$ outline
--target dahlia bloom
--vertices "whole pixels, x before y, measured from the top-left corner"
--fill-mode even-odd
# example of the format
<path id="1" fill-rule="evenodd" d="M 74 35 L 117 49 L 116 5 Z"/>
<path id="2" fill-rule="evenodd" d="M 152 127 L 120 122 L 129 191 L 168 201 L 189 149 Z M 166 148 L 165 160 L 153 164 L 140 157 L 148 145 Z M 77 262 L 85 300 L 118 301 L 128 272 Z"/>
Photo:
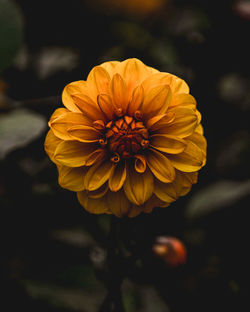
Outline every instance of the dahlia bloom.
<path id="1" fill-rule="evenodd" d="M 197 183 L 197 172 L 206 162 L 206 142 L 200 122 L 202 117 L 196 108 L 196 101 L 189 93 L 189 87 L 183 80 L 171 74 L 162 72 L 147 66 L 137 59 L 129 59 L 122 62 L 106 62 L 93 68 L 89 74 L 86 81 L 78 81 L 68 84 L 63 91 L 62 100 L 65 108 L 58 108 L 53 114 L 49 122 L 50 129 L 45 139 L 45 150 L 52 161 L 57 165 L 61 187 L 77 192 L 77 196 L 80 203 L 87 211 L 97 214 L 104 213 L 113 214 L 119 217 L 126 216 L 133 217 L 143 212 L 151 212 L 154 207 L 165 207 L 190 191 L 192 184 Z"/>

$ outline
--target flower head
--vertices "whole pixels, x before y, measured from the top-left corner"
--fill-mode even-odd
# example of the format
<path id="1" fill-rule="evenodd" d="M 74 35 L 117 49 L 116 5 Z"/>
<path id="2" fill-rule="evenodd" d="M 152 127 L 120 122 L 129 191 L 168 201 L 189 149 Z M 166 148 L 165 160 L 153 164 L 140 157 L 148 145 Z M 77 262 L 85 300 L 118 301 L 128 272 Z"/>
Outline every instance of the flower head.
<path id="1" fill-rule="evenodd" d="M 57 109 L 53 114 L 49 122 L 50 129 L 45 140 L 45 149 L 50 158 L 57 166 L 59 174 L 59 184 L 64 188 L 77 192 L 77 196 L 80 203 L 86 210 L 92 213 L 104 213 L 113 214 L 120 217 L 126 215 L 133 217 L 143 212 L 151 212 L 154 207 L 165 207 L 190 191 L 191 187 L 197 180 L 197 171 L 205 164 L 206 156 L 206 142 L 200 122 L 202 117 L 196 108 L 196 101 L 189 93 L 189 87 L 183 80 L 171 74 L 162 72 L 147 66 L 137 59 L 129 59 L 122 62 L 106 62 L 93 68 L 89 74 L 86 81 L 78 81 L 68 84 L 63 91 L 62 100 L 65 107 Z"/>

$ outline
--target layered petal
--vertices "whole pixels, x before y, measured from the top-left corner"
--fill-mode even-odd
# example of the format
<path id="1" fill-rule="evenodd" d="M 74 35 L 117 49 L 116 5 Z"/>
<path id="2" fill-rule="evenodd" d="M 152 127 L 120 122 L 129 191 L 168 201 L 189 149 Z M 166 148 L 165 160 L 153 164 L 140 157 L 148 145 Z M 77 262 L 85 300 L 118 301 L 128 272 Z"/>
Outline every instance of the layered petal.
<path id="1" fill-rule="evenodd" d="M 127 215 L 132 204 L 129 201 L 122 190 L 121 190 L 117 192 L 112 192 L 110 191 L 108 192 L 106 197 L 107 199 L 107 203 L 109 207 L 109 208 L 115 216 L 119 217 L 123 217 Z"/>
<path id="2" fill-rule="evenodd" d="M 62 141 L 57 147 L 55 151 L 54 156 L 55 160 L 62 165 L 64 165 L 70 167 L 77 167 L 84 166 L 86 163 L 91 154 L 95 152 L 97 148 L 94 144 L 78 142 L 79 141 Z"/>
<path id="3" fill-rule="evenodd" d="M 171 107 L 182 106 L 192 109 L 196 109 L 196 101 L 194 97 L 190 94 L 182 93 L 176 93 L 174 94 L 173 95 L 172 100 L 169 106 L 171 109 Z"/>
<path id="4" fill-rule="evenodd" d="M 153 194 L 149 200 L 143 205 L 143 211 L 146 213 L 151 213 L 154 208 L 157 207 L 165 207 L 169 206 L 169 203 L 167 203 L 163 201 L 158 198 Z"/>
<path id="5" fill-rule="evenodd" d="M 136 155 L 135 156 L 135 166 L 134 166 L 136 171 L 139 173 L 141 173 L 145 172 L 146 168 L 147 168 L 146 161 L 146 157 L 144 155 L 138 154 Z"/>
<path id="6" fill-rule="evenodd" d="M 98 142 L 103 136 L 102 133 L 93 127 L 89 126 L 81 125 L 76 125 L 78 126 L 73 126 L 68 129 L 68 132 L 71 138 L 72 140 L 72 138 L 78 141 L 88 143 Z"/>
<path id="7" fill-rule="evenodd" d="M 101 187 L 96 190 L 92 191 L 87 191 L 89 197 L 93 199 L 95 199 L 99 198 L 104 197 L 104 196 L 107 192 L 109 190 L 108 183 L 104 183 Z M 106 196 L 104 199 L 105 200 Z"/>
<path id="8" fill-rule="evenodd" d="M 91 126 L 92 124 L 91 120 L 87 118 L 87 117 L 80 113 L 70 112 L 63 112 L 65 113 L 59 115 L 57 118 L 53 118 L 51 119 L 49 124 L 54 134 L 59 138 L 63 140 L 72 140 L 72 138 L 68 131 L 71 127 L 79 125 Z"/>
<path id="9" fill-rule="evenodd" d="M 163 85 L 168 85 L 173 93 L 184 93 L 188 94 L 189 92 L 189 88 L 185 81 L 172 74 L 161 72 L 159 72 L 152 75 L 151 75 L 142 82 L 142 85 L 146 93 L 147 92 L 156 86 Z"/>
<path id="10" fill-rule="evenodd" d="M 50 121 L 48 123 L 49 127 L 50 126 L 52 125 L 50 124 L 58 118 L 61 117 L 66 114 L 70 112 L 68 109 L 64 108 L 60 108 L 56 109 L 52 115 L 51 114 Z"/>
<path id="11" fill-rule="evenodd" d="M 83 81 L 76 81 L 69 84 L 64 88 L 62 95 L 62 101 L 65 107 L 71 111 L 74 112 L 80 112 L 80 110 L 75 103 L 72 97 L 75 94 L 80 94 L 88 96 L 89 95 L 88 88 L 86 82 L 82 80 Z"/>
<path id="12" fill-rule="evenodd" d="M 84 185 L 86 190 L 92 191 L 96 190 L 100 187 L 108 180 L 112 173 L 114 169 L 115 165 L 110 161 L 105 159 L 105 160 L 97 162 L 92 166 L 89 169 L 86 175 L 85 176 Z"/>
<path id="13" fill-rule="evenodd" d="M 128 93 L 126 84 L 122 77 L 122 76 L 117 73 L 117 74 L 114 75 L 111 82 L 111 94 L 113 98 L 113 101 L 116 112 L 116 115 L 119 116 L 123 115 L 127 110 L 128 102 Z"/>
<path id="14" fill-rule="evenodd" d="M 107 118 L 107 120 L 113 120 L 115 117 L 115 109 L 112 98 L 110 95 L 106 94 L 99 94 L 97 98 L 97 101 L 99 106 L 101 110 L 105 115 Z"/>
<path id="15" fill-rule="evenodd" d="M 66 189 L 77 192 L 78 191 L 82 191 L 84 188 L 84 178 L 87 171 L 87 167 L 81 167 L 73 168 L 65 166 L 59 165 L 58 166 L 57 165 L 59 177 L 58 175 L 58 182 L 60 186 Z"/>
<path id="16" fill-rule="evenodd" d="M 177 170 L 176 169 L 176 173 L 175 180 L 171 183 L 163 183 L 159 181 L 155 181 L 155 183 L 154 194 L 161 200 L 165 202 L 170 203 L 178 199 L 178 197 L 186 195 L 190 190 L 192 185 L 195 181 L 193 175 L 195 173 L 184 173 Z"/>
<path id="17" fill-rule="evenodd" d="M 157 132 L 158 129 L 164 128 L 174 120 L 175 116 L 176 115 L 172 112 L 167 112 L 167 113 L 159 115 L 157 115 L 149 119 L 146 123 L 148 129 L 152 132 Z"/>
<path id="18" fill-rule="evenodd" d="M 151 196 L 153 192 L 154 184 L 153 186 L 154 181 L 152 173 L 147 169 L 144 173 L 139 173 L 134 170 L 134 168 L 130 165 L 127 171 L 127 176 L 124 185 L 124 190 L 127 197 L 133 204 L 137 205 L 141 205 L 148 200 Z"/>
<path id="19" fill-rule="evenodd" d="M 144 99 L 141 110 L 142 110 L 143 115 L 143 119 L 146 121 L 151 118 L 157 115 L 164 114 L 167 110 L 168 107 L 171 100 L 171 91 L 168 85 L 161 85 L 153 88 L 147 93 L 145 93 Z"/>
<path id="20" fill-rule="evenodd" d="M 54 157 L 55 151 L 57 147 L 62 141 L 62 140 L 55 136 L 52 130 L 49 130 L 46 136 L 44 146 L 46 152 L 51 160 L 55 163 L 57 163 L 57 162 Z"/>
<path id="21" fill-rule="evenodd" d="M 101 110 L 97 102 L 95 102 L 88 96 L 84 94 L 79 94 L 81 93 L 72 95 L 72 99 L 73 99 L 75 104 L 82 114 L 92 121 L 99 120 L 106 120 L 106 118 L 104 114 Z"/>
<path id="22" fill-rule="evenodd" d="M 190 142 L 190 141 L 196 145 L 201 151 L 204 156 L 203 162 L 203 166 L 205 164 L 206 158 L 207 142 L 204 136 L 199 133 L 198 131 L 195 131 L 191 136 L 187 137 L 187 141 Z"/>
<path id="23" fill-rule="evenodd" d="M 134 115 L 136 111 L 140 110 L 141 107 L 144 99 L 144 91 L 142 86 L 140 85 L 134 89 L 130 100 L 128 106 L 127 110 L 127 114 L 130 116 L 132 116 Z"/>
<path id="24" fill-rule="evenodd" d="M 151 71 L 144 63 L 139 60 L 135 58 L 131 58 L 124 61 L 120 63 L 116 66 L 117 71 L 123 78 L 127 86 L 128 94 L 129 98 L 130 98 L 135 88 L 144 80 L 149 76 L 151 75 Z"/>
<path id="25" fill-rule="evenodd" d="M 185 140 L 179 138 L 174 136 L 163 134 L 155 134 L 150 137 L 150 146 L 160 151 L 171 154 L 178 154 L 184 151 L 185 148 L 187 144 Z"/>
<path id="26" fill-rule="evenodd" d="M 107 71 L 111 78 L 112 78 L 115 73 L 117 73 L 117 65 L 121 63 L 118 61 L 108 61 L 110 62 L 105 62 L 100 65 L 102 67 Z"/>
<path id="27" fill-rule="evenodd" d="M 184 172 L 193 172 L 197 171 L 203 166 L 204 160 L 204 155 L 199 147 L 192 142 L 190 140 L 187 145 L 185 149 L 182 153 L 175 155 L 169 155 L 168 157 L 170 160 L 173 166 L 177 169 Z"/>
<path id="28" fill-rule="evenodd" d="M 90 72 L 87 78 L 87 80 L 88 90 L 91 98 L 95 103 L 97 100 L 97 96 L 101 93 L 105 93 L 106 95 L 109 91 L 109 87 L 111 79 L 109 74 L 104 67 L 100 66 L 95 66 Z"/>
<path id="29" fill-rule="evenodd" d="M 126 168 L 126 163 L 124 162 L 119 162 L 119 163 L 115 165 L 114 169 L 111 174 L 109 180 L 109 187 L 111 191 L 116 192 L 121 189 L 125 181 L 127 173 Z"/>
<path id="30" fill-rule="evenodd" d="M 105 213 L 110 214 L 112 213 L 107 202 L 105 197 L 95 198 L 90 198 L 87 191 L 80 191 L 82 192 L 77 192 L 77 196 L 78 200 L 83 207 L 89 212 L 95 214 L 101 214 Z"/>
<path id="31" fill-rule="evenodd" d="M 160 152 L 157 151 L 153 149 L 149 149 L 149 151 L 146 158 L 147 162 L 147 164 L 154 175 L 157 179 L 161 181 L 166 183 L 171 182 L 174 180 L 175 176 L 175 171 L 172 164 L 168 158 Z"/>
<path id="32" fill-rule="evenodd" d="M 175 107 L 168 111 L 174 113 L 175 117 L 173 121 L 167 124 L 161 124 L 161 127 L 158 127 L 157 132 L 162 134 L 166 133 L 180 138 L 184 138 L 193 134 L 198 124 L 198 119 L 195 111 L 191 109 L 184 107 Z"/>

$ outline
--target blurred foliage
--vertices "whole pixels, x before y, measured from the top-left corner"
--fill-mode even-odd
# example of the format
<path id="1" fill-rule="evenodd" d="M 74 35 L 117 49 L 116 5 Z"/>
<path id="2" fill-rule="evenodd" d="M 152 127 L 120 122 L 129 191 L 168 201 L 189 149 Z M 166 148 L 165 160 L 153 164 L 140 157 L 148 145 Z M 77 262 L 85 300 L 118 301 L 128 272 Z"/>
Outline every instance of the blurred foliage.
<path id="1" fill-rule="evenodd" d="M 60 97 L 63 88 L 69 82 L 85 78 L 92 67 L 106 60 L 137 57 L 149 65 L 180 76 L 187 81 L 201 111 L 206 136 L 208 140 L 208 163 L 199 175 L 199 180 L 188 195 L 165 209 L 155 209 L 151 215 L 143 215 L 131 220 L 123 219 L 119 221 L 120 247 L 124 258 L 136 254 L 135 260 L 124 274 L 123 297 L 126 312 L 172 312 L 245 311 L 249 310 L 249 283 L 247 275 L 250 260 L 247 251 L 249 232 L 248 212 L 250 200 L 249 187 L 250 165 L 250 96 L 249 89 L 250 79 L 249 46 L 247 42 L 250 30 L 249 13 L 249 1 L 226 1 L 176 0 L 159 2 L 165 4 L 156 10 L 144 10 L 142 1 L 140 12 L 123 10 L 121 1 L 118 9 L 111 9 L 109 0 L 40 1 L 20 0 L 0 0 L 0 202 L 2 214 L 1 275 L 3 294 L 2 309 L 7 312 L 22 309 L 26 311 L 49 312 L 97 311 L 105 297 L 107 234 L 109 230 L 110 217 L 90 215 L 81 208 L 73 193 L 62 189 L 58 186 L 56 168 L 48 159 L 42 147 L 47 130 L 46 122 L 53 111 L 62 105 Z M 183 242 L 187 250 L 187 264 L 172 268 L 151 252 L 156 237 L 165 235 L 176 237 Z"/>
<path id="2" fill-rule="evenodd" d="M 0 44 L 0 73 L 5 67 L 9 66 L 13 59 L 13 58 L 17 53 L 21 46 L 23 37 L 23 19 L 20 10 L 12 0 L 0 0 L 0 39 L 1 37 Z"/>

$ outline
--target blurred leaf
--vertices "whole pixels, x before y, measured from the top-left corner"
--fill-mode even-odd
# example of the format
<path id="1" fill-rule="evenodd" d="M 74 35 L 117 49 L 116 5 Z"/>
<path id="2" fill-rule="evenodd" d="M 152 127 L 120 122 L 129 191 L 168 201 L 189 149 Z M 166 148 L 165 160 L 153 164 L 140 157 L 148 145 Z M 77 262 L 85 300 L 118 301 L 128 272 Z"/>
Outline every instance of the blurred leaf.
<path id="1" fill-rule="evenodd" d="M 202 32 L 210 27 L 210 23 L 207 16 L 206 15 L 203 11 L 195 7 L 191 8 L 192 7 L 184 7 L 184 6 L 177 9 L 175 13 L 171 18 L 169 22 L 168 28 L 169 32 L 175 35 L 180 36 L 187 36 L 194 32 L 197 32 L 202 33 Z"/>
<path id="2" fill-rule="evenodd" d="M 156 63 L 158 63 L 162 66 L 167 67 L 173 67 L 179 63 L 179 57 L 177 51 L 175 47 L 171 42 L 170 40 L 161 41 L 159 40 L 155 40 L 154 45 L 149 51 Z"/>
<path id="3" fill-rule="evenodd" d="M 22 147 L 26 145 L 37 138 L 45 131 L 46 127 L 46 121 L 43 116 L 28 110 L 24 109 L 19 109 L 7 114 L 0 115 L 0 159 L 2 159 L 10 152 L 18 148 Z"/>
<path id="4" fill-rule="evenodd" d="M 86 248 L 97 244 L 96 243 L 95 241 L 88 232 L 81 229 L 59 229 L 57 230 L 52 231 L 51 236 L 55 239 L 62 242 L 72 246 L 75 247 L 82 248 Z"/>
<path id="5" fill-rule="evenodd" d="M 220 174 L 221 173 L 225 174 L 229 177 L 233 178 L 234 176 L 239 177 L 245 177 L 245 178 L 249 177 L 250 169 L 249 161 L 248 160 L 250 156 L 250 134 L 246 131 L 236 131 L 232 136 L 228 137 L 226 141 L 222 143 L 219 149 L 218 154 L 216 160 L 216 168 Z"/>
<path id="6" fill-rule="evenodd" d="M 14 57 L 18 51 L 21 45 L 23 36 L 23 21 L 21 13 L 18 7 L 13 1 L 9 0 L 0 0 L 0 72 L 6 67 L 10 65 Z"/>
<path id="7" fill-rule="evenodd" d="M 42 299 L 50 304 L 55 307 L 67 308 L 67 311 L 72 311 L 93 312 L 97 311 L 102 302 L 105 295 L 104 290 L 85 291 L 85 290 L 79 288 L 73 289 L 64 287 L 60 287 L 49 284 L 45 284 L 39 283 L 32 281 L 25 281 L 24 283 L 27 291 L 32 298 L 38 299 Z"/>
<path id="8" fill-rule="evenodd" d="M 250 194 L 250 180 L 242 181 L 238 181 L 222 180 L 224 181 L 219 181 L 205 188 L 198 192 L 193 196 L 188 204 L 186 213 L 188 218 L 194 218 L 202 216 L 210 213 L 217 210 L 233 204 Z"/>
<path id="9" fill-rule="evenodd" d="M 59 72 L 63 71 L 67 72 L 71 71 L 76 68 L 79 63 L 79 56 L 77 51 L 71 48 L 67 47 L 46 47 L 41 50 L 36 57 L 35 62 L 36 69 L 38 74 L 41 79 L 45 79 Z"/>
<path id="10" fill-rule="evenodd" d="M 122 287 L 123 291 L 123 299 L 126 312 L 135 312 L 139 311 L 148 312 L 169 312 L 169 309 L 163 299 L 159 295 L 154 287 L 149 285 L 138 285 L 134 283 L 130 280 L 125 280 Z"/>
<path id="11" fill-rule="evenodd" d="M 97 278 L 94 269 L 92 265 L 87 265 L 81 264 L 77 265 L 75 264 L 64 269 L 60 274 L 60 276 L 57 276 L 57 281 L 62 285 L 64 285 L 68 287 L 80 287 L 88 291 L 102 290 L 103 288 L 103 284 L 97 280 Z"/>
<path id="12" fill-rule="evenodd" d="M 150 33 L 144 28 L 143 28 L 136 24 L 131 22 L 120 22 L 115 25 L 114 26 L 115 32 L 117 35 L 122 41 L 122 43 L 130 47 L 138 48 L 143 49 L 148 46 L 151 41 L 152 41 L 152 37 Z"/>

